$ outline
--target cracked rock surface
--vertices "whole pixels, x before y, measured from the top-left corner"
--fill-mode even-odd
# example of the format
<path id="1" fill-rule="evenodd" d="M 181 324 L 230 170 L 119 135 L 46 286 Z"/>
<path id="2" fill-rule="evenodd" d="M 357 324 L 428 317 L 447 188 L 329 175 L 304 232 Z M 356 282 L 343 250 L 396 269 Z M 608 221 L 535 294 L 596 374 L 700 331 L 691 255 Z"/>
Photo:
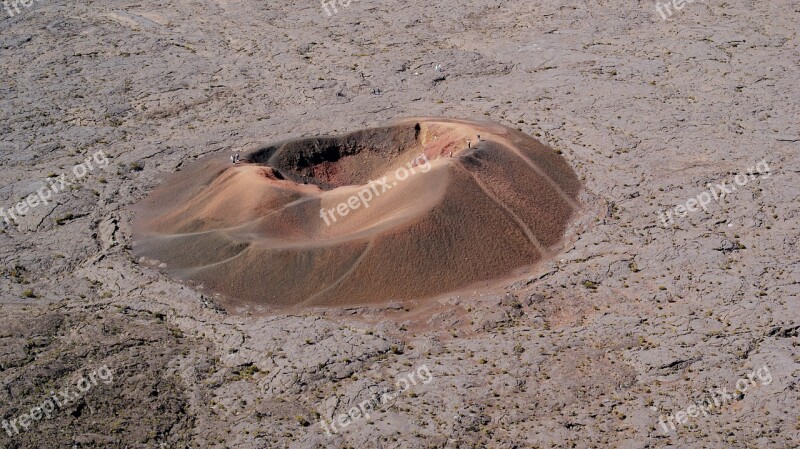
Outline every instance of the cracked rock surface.
<path id="1" fill-rule="evenodd" d="M 649 2 L 608 1 L 584 6 L 564 1 L 399 2 L 359 0 L 328 16 L 318 3 L 272 3 L 214 1 L 66 3 L 34 2 L 11 18 L 0 8 L 0 205 L 6 211 L 64 175 L 71 184 L 7 224 L 0 218 L 0 420 L 16 420 L 96 370 L 106 365 L 114 375 L 17 434 L 0 429 L 0 446 L 11 448 L 522 448 L 794 448 L 800 446 L 800 380 L 798 219 L 800 208 L 798 1 L 690 3 L 664 21 Z M 131 208 L 168 174 L 211 152 L 244 152 L 287 138 L 340 133 L 417 115 L 491 119 L 535 137 L 564 155 L 586 186 L 584 217 L 568 232 L 569 244 L 553 261 L 497 290 L 451 294 L 423 308 L 399 303 L 380 307 L 313 309 L 290 315 L 220 308 L 213 297 L 171 279 L 131 256 Z M 675 210 L 723 181 L 737 190 L 682 215 Z M 722 388 L 731 396 L 708 414 L 688 409 Z M 100 151 L 109 159 L 77 178 L 75 169 Z M 392 399 L 348 420 L 342 417 L 374 397 Z M 432 377 L 403 389 L 400 381 L 425 366 Z M 770 170 L 752 178 L 747 171 L 762 161 Z M 658 421 L 683 416 L 668 432 Z M 672 211 L 672 222 L 663 227 L 659 212 Z"/>

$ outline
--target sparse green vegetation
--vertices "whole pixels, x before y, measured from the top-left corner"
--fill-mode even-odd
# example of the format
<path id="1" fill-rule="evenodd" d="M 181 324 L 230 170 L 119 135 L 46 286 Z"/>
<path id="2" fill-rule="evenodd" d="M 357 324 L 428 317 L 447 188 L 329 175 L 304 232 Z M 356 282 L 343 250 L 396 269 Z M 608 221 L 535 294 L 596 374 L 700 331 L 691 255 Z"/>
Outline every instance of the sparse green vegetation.
<path id="1" fill-rule="evenodd" d="M 58 226 L 62 225 L 67 221 L 71 220 L 75 217 L 73 213 L 68 213 L 61 217 L 56 219 L 55 222 Z"/>

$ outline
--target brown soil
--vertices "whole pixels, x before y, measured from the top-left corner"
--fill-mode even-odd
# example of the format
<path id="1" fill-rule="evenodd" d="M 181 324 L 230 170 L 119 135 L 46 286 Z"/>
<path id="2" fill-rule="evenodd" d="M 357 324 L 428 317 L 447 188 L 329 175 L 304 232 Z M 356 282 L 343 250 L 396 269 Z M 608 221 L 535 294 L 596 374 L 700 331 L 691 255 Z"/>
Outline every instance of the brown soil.
<path id="1" fill-rule="evenodd" d="M 300 306 L 346 306 L 425 298 L 504 276 L 549 257 L 559 246 L 568 224 L 580 209 L 577 197 L 582 188 L 573 171 L 555 152 L 526 135 L 496 123 L 426 118 L 413 118 L 336 137 L 297 139 L 261 148 L 243 156 L 239 163 L 231 164 L 227 154 L 210 157 L 174 174 L 142 203 L 135 223 L 136 235 L 135 254 L 163 262 L 168 272 L 181 279 L 193 281 L 224 295 L 233 302 L 275 307 Z M 360 195 L 371 198 L 355 207 L 339 206 Z M 385 179 L 386 188 L 371 181 Z"/>

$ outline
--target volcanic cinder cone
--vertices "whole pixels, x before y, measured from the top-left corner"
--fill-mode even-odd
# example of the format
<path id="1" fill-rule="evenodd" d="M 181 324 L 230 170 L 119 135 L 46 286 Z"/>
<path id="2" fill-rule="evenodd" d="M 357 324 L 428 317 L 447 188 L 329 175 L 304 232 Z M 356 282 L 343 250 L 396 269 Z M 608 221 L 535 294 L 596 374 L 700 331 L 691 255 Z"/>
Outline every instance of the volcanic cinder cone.
<path id="1" fill-rule="evenodd" d="M 309 138 L 283 142 L 245 154 L 238 163 L 231 163 L 227 154 L 202 160 L 172 175 L 141 204 L 135 222 L 135 254 L 162 262 L 171 275 L 201 284 L 233 301 L 274 307 L 358 305 L 430 297 L 485 281 L 498 280 L 550 256 L 559 245 L 568 224 L 579 210 L 580 182 L 566 162 L 552 150 L 518 131 L 495 123 L 431 118 L 410 118 L 386 126 L 353 132 L 342 136 Z"/>

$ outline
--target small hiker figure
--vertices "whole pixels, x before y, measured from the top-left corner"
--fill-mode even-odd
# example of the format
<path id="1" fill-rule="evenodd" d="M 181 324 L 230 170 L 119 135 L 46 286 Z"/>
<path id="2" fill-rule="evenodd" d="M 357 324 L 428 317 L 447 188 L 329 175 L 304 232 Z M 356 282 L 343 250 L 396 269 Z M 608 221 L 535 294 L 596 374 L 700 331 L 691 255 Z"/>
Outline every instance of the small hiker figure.
<path id="1" fill-rule="evenodd" d="M 231 163 L 234 164 L 236 163 L 235 156 L 233 155 L 231 155 L 230 158 Z"/>
<path id="2" fill-rule="evenodd" d="M 477 134 L 477 141 L 480 142 L 481 140 L 480 134 Z"/>
<path id="3" fill-rule="evenodd" d="M 451 150 L 449 153 L 449 157 L 451 158 L 453 157 L 453 153 Z"/>
<path id="4" fill-rule="evenodd" d="M 239 153 L 236 153 L 235 156 L 235 163 L 239 163 L 238 162 L 240 159 Z"/>
<path id="5" fill-rule="evenodd" d="M 468 143 L 468 148 L 471 148 L 471 140 L 468 139 L 467 141 Z"/>

